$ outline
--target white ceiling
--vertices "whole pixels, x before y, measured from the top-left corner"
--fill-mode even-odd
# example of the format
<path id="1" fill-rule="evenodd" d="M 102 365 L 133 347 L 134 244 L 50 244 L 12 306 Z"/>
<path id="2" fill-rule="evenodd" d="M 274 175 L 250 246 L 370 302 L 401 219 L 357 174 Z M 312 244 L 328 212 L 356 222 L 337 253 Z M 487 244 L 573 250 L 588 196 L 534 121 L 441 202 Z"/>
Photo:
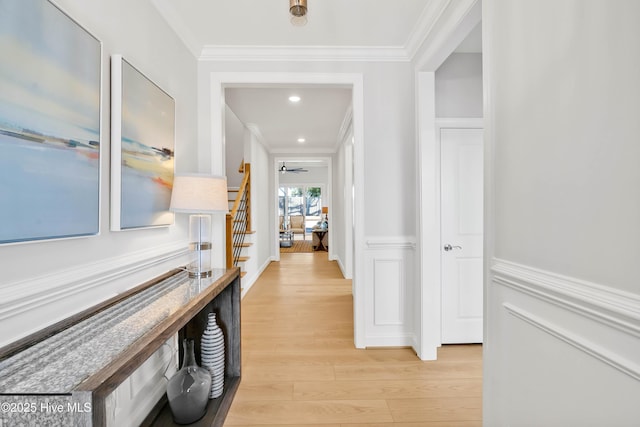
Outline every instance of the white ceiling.
<path id="1" fill-rule="evenodd" d="M 288 0 L 150 0 L 173 29 L 195 55 L 201 59 L 233 59 L 240 55 L 247 57 L 259 55 L 298 55 L 302 53 L 326 55 L 337 57 L 343 56 L 407 60 L 411 58 L 450 2 L 449 0 L 308 0 L 308 23 L 300 28 L 289 23 Z M 240 120 L 261 136 L 263 142 L 272 153 L 335 152 L 340 127 L 351 103 L 351 89 L 324 87 L 287 87 L 277 86 L 262 88 L 226 88 L 227 104 Z M 459 52 L 481 51 L 479 25 L 460 46 Z M 294 91 L 303 98 L 299 105 L 291 105 L 287 99 Z M 296 140 L 301 136 L 306 138 L 306 144 L 299 144 Z"/>
<path id="2" fill-rule="evenodd" d="M 207 46 L 243 46 L 247 47 L 266 46 L 290 47 L 294 46 L 341 47 L 404 47 L 415 38 L 421 40 L 421 32 L 436 12 L 440 0 L 308 0 L 308 23 L 302 27 L 291 26 L 288 0 L 151 0 L 160 12 L 191 48 L 198 51 Z"/>
<path id="3" fill-rule="evenodd" d="M 225 88 L 226 103 L 238 118 L 260 136 L 263 143 L 272 153 L 289 153 L 304 152 L 331 153 L 336 151 L 340 129 L 351 103 L 351 89 L 315 86 L 317 87 L 306 87 L 237 88 Z M 287 99 L 292 95 L 297 95 L 302 99 L 297 103 L 292 103 Z M 304 143 L 297 142 L 298 138 L 306 138 Z"/>

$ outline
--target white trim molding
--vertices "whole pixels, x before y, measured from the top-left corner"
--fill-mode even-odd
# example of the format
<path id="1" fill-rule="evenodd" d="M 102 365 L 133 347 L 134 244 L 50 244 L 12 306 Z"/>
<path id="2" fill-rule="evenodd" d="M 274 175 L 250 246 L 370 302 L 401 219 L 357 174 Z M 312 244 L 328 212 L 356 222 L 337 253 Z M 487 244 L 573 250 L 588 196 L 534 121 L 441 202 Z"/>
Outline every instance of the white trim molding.
<path id="1" fill-rule="evenodd" d="M 366 237 L 365 262 L 366 270 L 363 290 L 366 302 L 365 313 L 366 334 L 364 347 L 395 346 L 414 346 L 416 342 L 415 308 L 413 302 L 416 291 L 414 287 L 414 274 L 416 259 L 416 238 L 405 236 Z"/>
<path id="2" fill-rule="evenodd" d="M 484 118 L 435 118 L 435 125 L 437 129 L 458 128 L 475 128 L 482 129 L 484 126 Z"/>
<path id="3" fill-rule="evenodd" d="M 3 325 L 3 332 L 0 338 L 0 347 L 31 334 L 84 309 L 88 308 L 166 272 L 172 269 L 186 265 L 189 257 L 188 242 L 184 241 L 154 247 L 150 249 L 140 250 L 63 270 L 42 276 L 3 285 L 0 289 L 0 321 Z"/>
<path id="4" fill-rule="evenodd" d="M 225 157 L 224 144 L 224 88 L 255 84 L 307 84 L 337 86 L 350 86 L 352 90 L 353 128 L 354 149 L 353 154 L 354 169 L 353 174 L 354 180 L 353 185 L 358 191 L 354 191 L 354 273 L 353 277 L 354 299 L 354 343 L 357 348 L 365 348 L 365 293 L 364 286 L 365 269 L 363 252 L 365 248 L 364 235 L 365 212 L 363 195 L 366 187 L 364 168 L 364 77 L 362 73 L 316 73 L 294 72 L 211 72 L 204 76 L 203 86 L 199 98 L 199 108 L 211 118 L 210 122 L 204 120 L 199 123 L 200 150 L 207 155 L 201 155 L 200 170 L 209 170 L 214 174 L 224 170 L 223 161 Z M 217 229 L 214 225 L 214 233 L 224 234 L 222 220 Z M 277 218 L 274 218 L 274 232 L 277 228 Z M 278 251 L 273 255 L 278 258 Z M 332 246 L 330 241 L 330 252 Z"/>
<path id="5" fill-rule="evenodd" d="M 244 298 L 248 292 L 256 282 L 257 280 L 270 264 L 275 261 L 274 257 L 269 257 L 258 270 L 247 279 L 241 279 L 241 298 Z"/>
<path id="6" fill-rule="evenodd" d="M 522 320 L 544 332 L 585 353 L 612 367 L 638 381 L 640 381 L 640 365 L 617 354 L 604 347 L 565 329 L 556 324 L 547 321 L 513 304 L 504 302 L 503 306 L 507 312 L 513 316 Z"/>
<path id="7" fill-rule="evenodd" d="M 416 70 L 430 72 L 437 70 L 440 66 L 477 25 L 482 19 L 482 0 L 442 0 L 447 3 L 440 6 L 438 18 L 433 23 L 429 31 L 424 33 L 419 43 L 415 43 L 412 47 L 411 57 L 414 62 Z"/>
<path id="8" fill-rule="evenodd" d="M 341 124 L 336 141 L 333 152 L 336 153 L 345 142 L 348 137 L 352 132 L 353 114 L 353 109 L 352 105 L 349 105 L 346 111 Z"/>
<path id="9" fill-rule="evenodd" d="M 601 285 L 569 277 L 500 259 L 494 258 L 492 262 L 493 282 L 527 294 L 619 330 L 640 338 L 640 295 L 629 293 Z"/>
<path id="10" fill-rule="evenodd" d="M 56 301 L 66 299 L 76 294 L 100 287 L 128 277 L 135 273 L 170 263 L 177 266 L 180 260 L 185 261 L 188 254 L 188 243 L 182 243 L 156 247 L 87 264 L 32 279 L 25 280 L 5 285 L 0 290 L 0 321 L 15 316 Z M 169 270 L 171 266 L 164 269 Z"/>
<path id="11" fill-rule="evenodd" d="M 345 46 L 337 47 L 313 46 L 226 46 L 204 45 L 198 59 L 202 61 L 249 61 L 318 62 L 338 62 L 342 61 L 353 62 L 409 62 L 410 58 L 406 49 L 400 46 L 378 47 Z"/>
<path id="12" fill-rule="evenodd" d="M 415 250 L 417 245 L 415 237 L 403 236 L 398 237 L 367 237 L 366 242 L 367 249 L 377 250 L 398 249 L 410 249 Z"/>
<path id="13" fill-rule="evenodd" d="M 640 341 L 638 332 L 640 327 L 640 296 L 603 285 L 494 257 L 489 260 L 487 291 L 490 301 L 486 306 L 489 336 L 484 351 L 484 365 L 490 364 L 490 375 L 485 375 L 484 391 L 490 394 L 488 413 L 484 412 L 485 422 L 494 425 L 516 424 L 523 419 L 536 419 L 538 425 L 565 425 L 568 421 L 593 420 L 593 425 L 630 425 L 629 420 L 638 420 L 638 406 L 632 396 L 637 396 L 640 391 Z M 536 414 L 526 412 L 532 407 L 530 399 L 522 399 L 522 396 L 534 396 Z M 585 379 L 593 386 L 584 388 Z M 590 402 L 591 406 L 585 407 L 584 402 Z"/>
<path id="14" fill-rule="evenodd" d="M 178 14 L 172 5 L 170 0 L 151 0 L 151 2 L 156 8 L 160 14 L 174 31 L 179 38 L 193 55 L 196 59 L 201 54 L 202 46 L 192 29 L 184 22 L 177 18 Z"/>
<path id="15" fill-rule="evenodd" d="M 289 62 L 302 61 L 312 62 L 316 61 L 387 62 L 409 62 L 415 59 L 428 39 L 430 47 L 427 52 L 428 57 L 437 56 L 443 60 L 448 54 L 441 53 L 456 47 L 459 43 L 471 30 L 479 18 L 480 0 L 433 0 L 428 2 L 404 44 L 377 46 L 333 46 L 311 45 L 307 46 L 265 45 L 213 45 L 198 37 L 176 11 L 169 0 L 152 0 L 153 5 L 195 57 L 202 61 L 285 61 Z M 450 42 L 451 34 L 457 32 L 461 25 L 465 30 Z"/>

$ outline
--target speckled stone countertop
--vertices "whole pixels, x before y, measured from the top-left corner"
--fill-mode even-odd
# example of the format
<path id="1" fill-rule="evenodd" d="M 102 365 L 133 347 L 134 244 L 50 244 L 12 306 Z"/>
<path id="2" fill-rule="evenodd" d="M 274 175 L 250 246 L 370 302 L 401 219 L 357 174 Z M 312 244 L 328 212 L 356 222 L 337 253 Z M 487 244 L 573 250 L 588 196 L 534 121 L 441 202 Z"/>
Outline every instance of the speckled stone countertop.
<path id="1" fill-rule="evenodd" d="M 46 339 L 11 357 L 0 362 L 0 394 L 31 394 L 52 393 L 59 394 L 70 393 L 86 379 L 114 360 L 131 345 L 198 295 L 210 285 L 223 276 L 226 270 L 214 270 L 211 278 L 190 280 L 185 272 L 181 272 L 110 307 Z"/>

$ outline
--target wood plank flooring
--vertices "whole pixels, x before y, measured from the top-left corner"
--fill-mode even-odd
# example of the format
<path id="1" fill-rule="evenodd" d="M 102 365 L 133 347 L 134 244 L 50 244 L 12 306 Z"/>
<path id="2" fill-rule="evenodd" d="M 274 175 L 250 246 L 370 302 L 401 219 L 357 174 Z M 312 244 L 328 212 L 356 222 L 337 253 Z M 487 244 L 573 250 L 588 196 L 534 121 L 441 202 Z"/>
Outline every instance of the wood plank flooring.
<path id="1" fill-rule="evenodd" d="M 242 381 L 225 423 L 225 427 L 430 427 L 464 427 L 481 426 L 482 350 L 478 345 L 442 346 L 437 361 L 421 362 L 411 349 L 378 349 L 356 350 L 353 344 L 353 311 L 350 281 L 343 279 L 336 263 L 327 261 L 327 252 L 281 254 L 281 261 L 270 265 L 242 301 Z"/>

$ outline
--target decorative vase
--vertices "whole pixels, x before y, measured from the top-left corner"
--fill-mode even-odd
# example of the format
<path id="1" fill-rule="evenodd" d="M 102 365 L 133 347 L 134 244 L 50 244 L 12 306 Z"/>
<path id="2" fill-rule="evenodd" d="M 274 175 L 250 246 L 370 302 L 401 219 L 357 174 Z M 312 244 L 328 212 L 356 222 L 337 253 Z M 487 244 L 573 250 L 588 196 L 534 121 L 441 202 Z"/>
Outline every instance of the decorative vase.
<path id="1" fill-rule="evenodd" d="M 216 313 L 209 313 L 207 326 L 202 336 L 201 345 L 201 360 L 202 366 L 208 370 L 211 376 L 211 389 L 209 395 L 210 399 L 216 398 L 222 395 L 224 387 L 225 351 L 224 337 L 222 331 L 216 321 Z"/>
<path id="2" fill-rule="evenodd" d="M 208 402 L 208 397 L 211 384 L 211 377 L 207 370 L 198 366 L 195 359 L 194 346 L 194 339 L 183 339 L 183 346 L 184 355 L 181 369 L 172 376 L 167 385 L 167 396 L 174 420 L 177 424 L 187 424 L 195 422 L 204 416 Z"/>

